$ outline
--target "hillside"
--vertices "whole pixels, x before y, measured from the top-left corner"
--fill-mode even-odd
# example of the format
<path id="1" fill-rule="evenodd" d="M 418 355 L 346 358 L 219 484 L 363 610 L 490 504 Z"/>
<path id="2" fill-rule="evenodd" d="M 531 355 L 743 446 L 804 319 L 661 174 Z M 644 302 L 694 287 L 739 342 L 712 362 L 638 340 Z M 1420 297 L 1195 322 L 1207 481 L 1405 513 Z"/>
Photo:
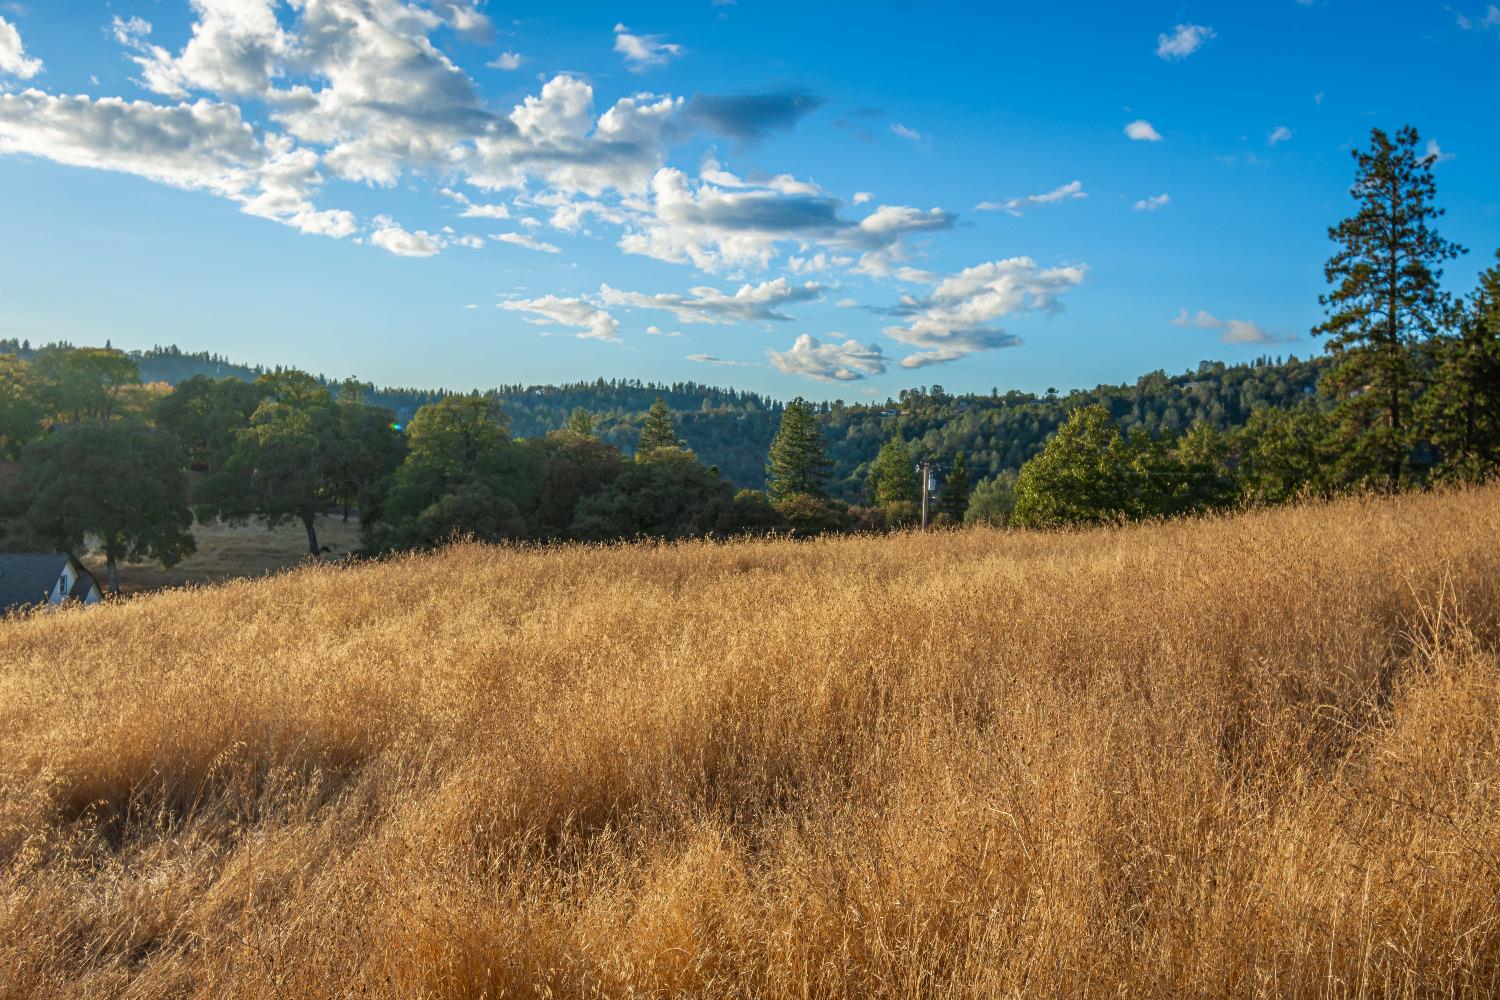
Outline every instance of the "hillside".
<path id="1" fill-rule="evenodd" d="M 894 436 L 916 443 L 926 456 L 945 463 L 961 450 L 975 479 L 1017 469 L 1037 452 L 1075 408 L 1103 402 L 1127 429 L 1140 428 L 1155 436 L 1181 433 L 1200 420 L 1220 430 L 1241 426 L 1257 406 L 1289 407 L 1310 400 L 1328 363 L 1321 357 L 1306 360 L 1263 357 L 1239 366 L 1205 361 L 1197 369 L 1172 376 L 1159 370 L 1142 376 L 1135 382 L 1040 395 L 1016 391 L 955 395 L 936 385 L 901 391 L 897 399 L 861 404 L 838 401 L 818 404 L 818 417 L 830 446 L 832 492 L 847 502 L 862 502 L 872 461 L 883 443 Z M 717 466 L 727 479 L 742 488 L 764 488 L 766 455 L 779 424 L 783 403 L 756 393 L 689 382 L 667 384 L 615 378 L 556 385 L 495 387 L 488 391 L 501 400 L 514 436 L 533 439 L 563 427 L 576 407 L 592 413 L 599 438 L 627 453 L 633 451 L 645 412 L 657 396 L 665 399 L 675 414 L 682 437 L 705 463 Z M 231 363 L 223 357 L 166 346 L 126 353 L 138 364 L 143 381 L 177 384 L 195 376 L 252 380 L 269 368 Z M 407 423 L 419 407 L 447 396 L 445 390 L 365 385 L 366 402 L 389 409 L 398 422 Z M 0 339 L 0 351 L 33 360 L 40 347 Z M 338 380 L 319 375 L 322 384 L 333 386 Z"/>
<path id="2" fill-rule="evenodd" d="M 342 569 L 328 567 L 0 623 L 0 997 L 917 996 L 1495 996 L 1500 985 L 1500 548 L 1500 487 L 1071 533 L 967 532 L 790 542 L 522 549 L 465 546 Z"/>

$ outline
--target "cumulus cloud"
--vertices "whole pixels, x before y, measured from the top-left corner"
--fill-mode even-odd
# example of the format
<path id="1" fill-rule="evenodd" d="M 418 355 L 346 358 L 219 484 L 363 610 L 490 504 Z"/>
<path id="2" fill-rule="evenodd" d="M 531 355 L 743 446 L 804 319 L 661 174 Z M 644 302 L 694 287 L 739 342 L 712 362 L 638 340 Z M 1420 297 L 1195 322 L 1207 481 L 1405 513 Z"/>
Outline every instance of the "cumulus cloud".
<path id="1" fill-rule="evenodd" d="M 125 22 L 116 16 L 113 26 L 116 40 L 140 53 L 132 58 L 140 68 L 145 87 L 173 98 L 185 98 L 192 90 L 231 95 L 259 95 L 266 92 L 290 43 L 277 22 L 274 0 L 190 0 L 196 16 L 188 43 L 177 56 L 147 41 L 152 26 L 138 17 Z"/>
<path id="2" fill-rule="evenodd" d="M 1146 197 L 1137 201 L 1133 206 L 1135 211 L 1154 212 L 1168 205 L 1171 200 L 1169 193 L 1163 193 L 1158 195 Z"/>
<path id="3" fill-rule="evenodd" d="M 682 55 L 684 51 L 680 45 L 663 41 L 663 35 L 640 35 L 632 33 L 624 24 L 616 24 L 614 50 L 622 55 L 631 72 L 643 72 L 651 68 L 663 65 Z"/>
<path id="4" fill-rule="evenodd" d="M 806 184 L 751 185 L 723 172 L 711 173 L 722 183 L 693 182 L 680 170 L 664 167 L 652 179 L 651 213 L 626 232 L 619 244 L 624 251 L 689 264 L 710 271 L 729 266 L 768 266 L 784 240 L 823 244 L 832 247 L 873 251 L 891 246 L 910 233 L 952 228 L 955 216 L 940 209 L 923 210 L 902 206 L 881 206 L 858 223 L 839 216 L 839 201 Z"/>
<path id="5" fill-rule="evenodd" d="M 444 245 L 441 237 L 424 231 L 408 231 L 386 216 L 376 217 L 370 239 L 372 244 L 393 254 L 406 257 L 430 257 L 439 253 Z"/>
<path id="6" fill-rule="evenodd" d="M 602 285 L 599 296 L 606 305 L 669 311 L 681 322 L 699 324 L 721 324 L 743 322 L 789 321 L 793 318 L 783 311 L 784 306 L 817 300 L 824 289 L 816 282 L 794 285 L 782 277 L 756 285 L 744 284 L 731 295 L 711 287 L 693 287 L 685 295 L 677 293 L 647 294 L 623 291 Z"/>
<path id="7" fill-rule="evenodd" d="M 863 345 L 852 339 L 824 343 L 810 334 L 801 334 L 787 351 L 767 351 L 768 358 L 777 370 L 787 374 L 799 375 L 821 381 L 854 381 L 886 372 L 886 360 L 879 345 Z"/>
<path id="8" fill-rule="evenodd" d="M 498 304 L 504 310 L 525 313 L 527 322 L 543 326 L 554 325 L 572 328 L 578 331 L 575 335 L 582 339 L 615 340 L 619 325 L 615 318 L 584 298 L 563 298 L 549 294 L 539 298 L 510 300 Z"/>
<path id="9" fill-rule="evenodd" d="M 510 71 L 518 69 L 524 61 L 524 57 L 516 52 L 507 51 L 502 53 L 495 59 L 485 64 L 487 67 Z"/>
<path id="10" fill-rule="evenodd" d="M 560 248 L 554 245 L 535 238 L 529 235 L 513 232 L 498 234 L 492 234 L 491 238 L 497 241 L 544 253 L 557 254 L 561 252 Z"/>
<path id="11" fill-rule="evenodd" d="M 7 75 L 28 80 L 44 71 L 44 63 L 39 59 L 28 56 L 18 29 L 3 17 L 0 17 L 0 75 Z"/>
<path id="12" fill-rule="evenodd" d="M 695 95 L 685 103 L 684 115 L 687 120 L 742 143 L 757 142 L 778 131 L 789 131 L 803 118 L 825 103 L 821 97 L 801 90 L 731 95 Z"/>
<path id="13" fill-rule="evenodd" d="M 1011 198 L 1001 202 L 989 201 L 981 202 L 976 206 L 976 210 L 985 211 L 1003 211 L 1013 216 L 1021 217 L 1024 208 L 1029 206 L 1053 204 L 1067 200 L 1088 198 L 1081 181 L 1075 180 L 1047 192 Z"/>
<path id="14" fill-rule="evenodd" d="M 1148 120 L 1135 120 L 1126 125 L 1124 129 L 1125 134 L 1133 141 L 1161 142 L 1163 138 Z"/>
<path id="15" fill-rule="evenodd" d="M 1285 339 L 1271 333 L 1255 323 L 1247 320 L 1224 320 L 1202 309 L 1191 315 L 1183 308 L 1172 322 L 1174 326 L 1213 330 L 1219 332 L 1221 341 L 1227 344 L 1270 344 Z"/>
<path id="16" fill-rule="evenodd" d="M 1164 33 L 1159 35 L 1156 53 L 1160 59 L 1171 61 L 1184 59 L 1196 52 L 1205 44 L 1216 37 L 1214 29 L 1206 26 L 1187 24 L 1178 24 L 1170 34 Z"/>
<path id="17" fill-rule="evenodd" d="M 1280 143 L 1288 141 L 1293 137 L 1293 133 L 1291 129 L 1285 126 L 1278 126 L 1269 133 L 1267 141 L 1267 146 L 1274 146 Z"/>
<path id="18" fill-rule="evenodd" d="M 1040 269 L 1031 258 L 1018 257 L 977 265 L 941 280 L 928 296 L 903 296 L 900 305 L 889 311 L 908 320 L 905 324 L 885 327 L 886 335 L 920 350 L 902 359 L 902 367 L 913 368 L 954 360 L 974 352 L 1012 346 L 1021 341 L 995 324 L 1006 316 L 1029 311 L 1055 312 L 1061 309 L 1060 296 L 1083 281 L 1086 272 L 1083 266 Z"/>

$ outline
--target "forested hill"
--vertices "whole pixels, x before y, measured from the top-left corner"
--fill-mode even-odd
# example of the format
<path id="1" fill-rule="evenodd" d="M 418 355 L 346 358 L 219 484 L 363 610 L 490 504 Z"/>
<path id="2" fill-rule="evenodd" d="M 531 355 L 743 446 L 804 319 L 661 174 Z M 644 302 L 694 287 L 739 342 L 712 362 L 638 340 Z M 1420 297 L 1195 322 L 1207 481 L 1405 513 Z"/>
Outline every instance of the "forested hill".
<path id="1" fill-rule="evenodd" d="M 1181 432 L 1200 419 L 1222 429 L 1241 425 L 1257 405 L 1289 406 L 1311 397 L 1326 361 L 1264 358 L 1239 366 L 1205 361 L 1197 370 L 1177 375 L 1154 371 L 1131 384 L 1107 385 L 1062 395 L 1017 392 L 950 396 L 939 386 L 902 391 L 897 399 L 875 404 L 818 403 L 817 407 L 834 465 L 832 490 L 848 501 L 860 500 L 870 465 L 882 443 L 898 435 L 941 463 L 962 450 L 975 478 L 1016 469 L 1038 451 L 1071 410 L 1099 401 L 1129 428 L 1139 427 L 1154 435 Z M 514 437 L 536 437 L 562 427 L 575 407 L 591 412 L 600 438 L 628 452 L 633 448 L 645 410 L 660 395 L 676 413 L 679 430 L 689 446 L 739 487 L 762 488 L 766 456 L 780 419 L 781 403 L 759 394 L 692 383 L 663 384 L 601 379 L 555 386 L 507 385 L 490 390 L 503 401 Z M 191 354 L 171 346 L 127 353 L 138 363 L 142 381 L 175 384 L 198 375 L 249 380 L 270 369 L 239 364 L 206 352 Z M 408 420 L 420 406 L 448 395 L 441 390 L 364 386 L 366 402 L 391 409 L 399 422 Z M 29 361 L 39 349 L 26 343 L 0 340 L 0 354 L 14 353 Z"/>

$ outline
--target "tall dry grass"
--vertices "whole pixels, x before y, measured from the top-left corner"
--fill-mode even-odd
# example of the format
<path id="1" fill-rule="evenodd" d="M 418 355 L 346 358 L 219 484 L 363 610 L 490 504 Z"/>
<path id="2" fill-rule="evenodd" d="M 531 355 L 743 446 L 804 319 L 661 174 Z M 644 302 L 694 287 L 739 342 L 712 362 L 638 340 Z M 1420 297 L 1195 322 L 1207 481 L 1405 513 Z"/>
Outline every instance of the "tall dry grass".
<path id="1" fill-rule="evenodd" d="M 348 569 L 317 569 L 0 625 L 0 997 L 617 997 L 1496 996 L 1500 976 L 1500 488 L 1065 535 L 971 532 L 874 539 L 522 551 L 471 546 Z"/>

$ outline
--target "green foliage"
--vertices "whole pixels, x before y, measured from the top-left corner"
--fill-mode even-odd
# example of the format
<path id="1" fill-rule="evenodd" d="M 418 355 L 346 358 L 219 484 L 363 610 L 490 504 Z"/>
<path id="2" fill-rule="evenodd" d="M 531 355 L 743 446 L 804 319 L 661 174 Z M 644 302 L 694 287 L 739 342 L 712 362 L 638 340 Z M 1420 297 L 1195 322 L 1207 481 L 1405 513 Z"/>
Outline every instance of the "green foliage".
<path id="1" fill-rule="evenodd" d="M 964 518 L 964 524 L 1000 527 L 1008 524 L 1015 506 L 1017 474 L 1008 470 L 982 480 L 974 486 Z"/>
<path id="2" fill-rule="evenodd" d="M 1435 368 L 1430 386 L 1420 403 L 1419 416 L 1426 437 L 1442 456 L 1434 472 L 1438 479 L 1479 482 L 1500 472 L 1500 264 L 1484 272 L 1468 308 L 1464 309 L 1455 334 L 1438 338 L 1432 345 Z"/>
<path id="3" fill-rule="evenodd" d="M 16 486 L 16 505 L 22 510 L 23 531 L 55 548 L 81 552 L 93 538 L 106 556 L 109 589 L 117 591 L 116 568 L 119 560 L 153 559 L 169 567 L 194 551 L 187 479 L 179 446 L 169 435 L 131 421 L 92 421 L 62 428 L 28 446 L 23 456 L 21 476 Z"/>
<path id="4" fill-rule="evenodd" d="M 1329 491 L 1334 484 L 1333 471 L 1336 449 L 1332 442 L 1333 426 L 1327 415 L 1310 405 L 1288 410 L 1266 407 L 1255 411 L 1247 425 L 1235 434 L 1233 447 L 1238 456 L 1237 475 L 1242 491 L 1250 502 L 1264 504 L 1286 503 L 1304 495 L 1320 495 Z"/>
<path id="5" fill-rule="evenodd" d="M 560 538 L 568 537 L 580 503 L 584 498 L 601 493 L 611 485 L 620 474 L 622 462 L 619 450 L 598 439 L 574 430 L 550 432 L 544 441 L 548 460 L 536 517 L 537 527 L 544 536 Z"/>
<path id="6" fill-rule="evenodd" d="M 0 459 L 15 460 L 25 445 L 40 434 L 43 408 L 40 402 L 37 382 L 29 364 L 12 354 L 0 355 Z"/>
<path id="7" fill-rule="evenodd" d="M 565 429 L 576 435 L 584 437 L 592 437 L 594 433 L 594 420 L 590 413 L 582 407 L 575 407 L 569 417 Z"/>
<path id="8" fill-rule="evenodd" d="M 734 507 L 734 488 L 715 471 L 702 465 L 685 449 L 661 446 L 637 455 L 637 461 L 625 465 L 613 483 L 603 491 L 579 502 L 572 533 L 579 539 L 599 541 L 624 538 L 652 537 L 671 539 L 694 537 L 710 532 Z"/>
<path id="9" fill-rule="evenodd" d="M 1015 487 L 1016 501 L 1011 518 L 1020 527 L 1046 528 L 1072 524 L 1103 523 L 1122 520 L 1142 514 L 1139 496 L 1142 485 L 1137 462 L 1139 448 L 1128 441 L 1106 408 L 1098 404 L 1077 409 L 1039 455 L 1022 467 Z"/>
<path id="10" fill-rule="evenodd" d="M 304 373 L 290 371 L 264 376 L 258 381 L 265 395 L 251 415 L 247 426 L 235 432 L 233 444 L 219 469 L 203 481 L 196 498 L 199 517 L 205 520 L 215 517 L 234 522 L 258 517 L 271 527 L 299 520 L 306 530 L 310 555 L 317 556 L 320 552 L 315 530 L 315 516 L 333 502 L 338 490 L 337 469 L 339 430 L 337 411 L 327 391 Z"/>
<path id="11" fill-rule="evenodd" d="M 1440 237 L 1430 224 L 1444 213 L 1433 205 L 1436 189 L 1432 171 L 1433 156 L 1418 153 L 1419 133 L 1408 125 L 1391 138 L 1380 129 L 1372 129 L 1370 149 L 1354 151 L 1357 168 L 1352 193 L 1359 206 L 1356 213 L 1328 230 L 1337 248 L 1324 269 L 1331 290 L 1320 297 L 1329 317 L 1312 332 L 1328 338 L 1326 348 L 1336 362 L 1323 387 L 1336 402 L 1335 416 L 1343 478 L 1353 481 L 1382 481 L 1394 492 L 1406 477 L 1414 441 L 1411 414 L 1424 377 L 1412 346 L 1437 332 L 1449 318 L 1452 303 L 1440 287 L 1441 263 L 1462 253 L 1464 249 Z"/>
<path id="12" fill-rule="evenodd" d="M 233 447 L 236 433 L 248 423 L 250 416 L 267 393 L 266 386 L 233 379 L 216 380 L 205 376 L 196 376 L 178 385 L 156 404 L 156 425 L 171 431 L 183 445 L 191 468 L 212 473 L 220 469 Z"/>
<path id="13" fill-rule="evenodd" d="M 664 448 L 677 449 L 682 446 L 670 409 L 664 399 L 658 397 L 647 412 L 641 433 L 636 446 L 636 458 L 649 458 L 653 451 Z"/>
<path id="14" fill-rule="evenodd" d="M 883 445 L 871 469 L 869 480 L 869 491 L 875 506 L 883 515 L 888 525 L 893 526 L 911 523 L 918 516 L 921 497 L 920 475 L 916 468 L 910 449 L 901 439 L 895 438 Z"/>
<path id="15" fill-rule="evenodd" d="M 141 385 L 137 364 L 122 352 L 105 348 L 49 348 L 37 353 L 33 366 L 41 387 L 40 401 L 47 414 L 56 422 L 76 423 L 86 420 L 107 420 L 123 415 L 130 389 Z"/>
<path id="16" fill-rule="evenodd" d="M 945 477 L 937 499 L 937 512 L 953 524 L 960 524 L 964 522 L 970 499 L 970 481 L 964 452 L 958 452 Z"/>
<path id="17" fill-rule="evenodd" d="M 767 492 L 772 502 L 780 508 L 780 501 L 792 496 L 826 497 L 825 486 L 830 465 L 823 435 L 815 420 L 812 405 L 799 396 L 788 404 L 783 412 L 779 432 L 770 447 L 766 466 Z"/>
<path id="18" fill-rule="evenodd" d="M 805 493 L 788 493 L 771 500 L 773 506 L 791 534 L 796 537 L 809 537 L 824 534 L 845 531 L 851 527 L 851 519 L 848 509 L 828 497 Z"/>

